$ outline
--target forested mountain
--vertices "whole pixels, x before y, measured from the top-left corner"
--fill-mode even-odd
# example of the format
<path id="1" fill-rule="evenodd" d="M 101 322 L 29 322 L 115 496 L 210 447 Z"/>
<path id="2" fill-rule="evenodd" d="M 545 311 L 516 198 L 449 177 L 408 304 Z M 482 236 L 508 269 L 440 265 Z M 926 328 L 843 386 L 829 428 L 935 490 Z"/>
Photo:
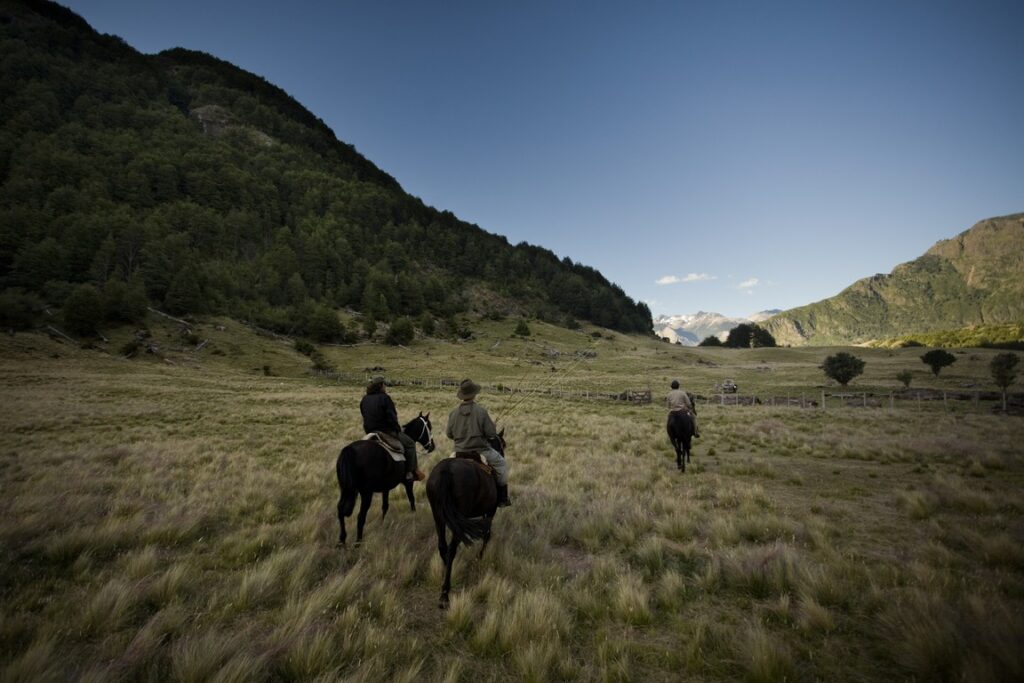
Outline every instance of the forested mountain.
<path id="1" fill-rule="evenodd" d="M 832 298 L 784 312 L 763 323 L 780 344 L 817 345 L 856 343 L 917 333 L 955 329 L 973 325 L 1024 322 L 1024 213 L 981 221 L 955 238 L 938 242 L 921 257 L 898 266 L 888 275 L 879 274 L 856 282 Z"/>
<path id="2" fill-rule="evenodd" d="M 118 37 L 99 34 L 70 10 L 42 0 L 0 0 L 0 288 L 61 306 L 72 293 L 91 286 L 117 318 L 118 302 L 147 300 L 174 313 L 224 313 L 274 326 L 300 327 L 314 312 L 349 306 L 382 321 L 405 315 L 448 318 L 458 312 L 525 313 L 564 323 L 579 318 L 625 332 L 651 333 L 651 312 L 595 270 L 526 243 L 516 245 L 406 194 L 394 179 L 337 138 L 325 124 L 275 85 L 207 54 L 175 48 L 156 55 L 141 55 Z"/>

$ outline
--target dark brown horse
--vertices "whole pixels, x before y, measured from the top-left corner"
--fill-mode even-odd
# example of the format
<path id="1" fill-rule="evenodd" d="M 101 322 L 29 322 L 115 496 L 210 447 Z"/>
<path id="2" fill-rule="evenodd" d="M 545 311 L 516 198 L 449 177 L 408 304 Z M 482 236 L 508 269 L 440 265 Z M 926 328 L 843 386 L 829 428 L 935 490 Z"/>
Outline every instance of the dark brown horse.
<path id="1" fill-rule="evenodd" d="M 690 455 L 692 438 L 695 432 L 693 416 L 683 410 L 669 412 L 666 426 L 669 438 L 676 453 L 677 468 L 685 473 L 686 463 L 690 461 Z"/>
<path id="2" fill-rule="evenodd" d="M 481 557 L 491 536 L 491 524 L 497 508 L 497 491 L 494 476 L 476 460 L 462 457 L 441 459 L 432 469 L 427 481 L 426 490 L 432 509 L 438 540 L 438 552 L 446 568 L 439 606 L 444 608 L 448 607 L 452 568 L 459 544 L 471 545 L 478 540 L 482 540 Z M 495 439 L 488 440 L 491 446 L 504 456 L 505 444 L 502 430 Z M 446 527 L 452 531 L 451 543 L 447 541 Z"/>
<path id="3" fill-rule="evenodd" d="M 387 515 L 390 491 L 400 484 L 404 484 L 411 509 L 415 511 L 415 497 L 413 491 L 413 481 L 406 479 L 406 462 L 395 461 L 385 449 L 374 441 L 360 440 L 351 443 L 343 448 L 337 459 L 336 468 L 340 491 L 340 499 L 338 505 L 338 515 L 340 526 L 339 545 L 345 545 L 347 537 L 344 519 L 351 515 L 355 507 L 356 497 L 360 497 L 360 508 L 357 519 L 357 543 L 362 542 L 365 520 L 375 492 L 382 493 L 382 517 Z M 402 428 L 404 433 L 423 446 L 428 453 L 433 451 L 435 447 L 432 436 L 432 426 L 428 414 L 421 414 Z"/>

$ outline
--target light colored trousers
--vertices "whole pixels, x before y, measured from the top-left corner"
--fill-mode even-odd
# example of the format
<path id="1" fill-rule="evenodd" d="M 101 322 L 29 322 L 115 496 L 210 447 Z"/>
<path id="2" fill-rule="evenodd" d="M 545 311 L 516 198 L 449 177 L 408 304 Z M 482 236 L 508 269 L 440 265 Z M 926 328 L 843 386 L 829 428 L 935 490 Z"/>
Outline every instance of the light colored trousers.
<path id="1" fill-rule="evenodd" d="M 508 464 L 505 458 L 495 450 L 491 448 L 480 451 L 480 453 L 489 466 L 493 468 L 497 476 L 497 482 L 499 485 L 508 486 Z"/>

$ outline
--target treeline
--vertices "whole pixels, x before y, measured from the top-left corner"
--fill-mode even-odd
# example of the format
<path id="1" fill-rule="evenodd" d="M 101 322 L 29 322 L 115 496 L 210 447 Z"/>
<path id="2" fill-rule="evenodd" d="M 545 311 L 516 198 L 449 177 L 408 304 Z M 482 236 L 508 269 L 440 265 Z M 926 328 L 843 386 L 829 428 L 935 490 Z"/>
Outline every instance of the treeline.
<path id="1" fill-rule="evenodd" d="M 176 49 L 153 56 L 142 56 L 116 37 L 98 35 L 67 9 L 36 1 L 7 4 L 14 9 L 0 24 L 0 289 L 8 289 L 3 301 L 41 301 L 62 307 L 76 291 L 91 287 L 110 318 L 132 318 L 142 300 L 175 313 L 223 313 L 275 327 L 301 328 L 327 311 L 347 306 L 383 322 L 405 317 L 449 319 L 462 311 L 521 313 L 571 325 L 578 318 L 625 332 L 650 332 L 650 312 L 593 269 L 526 243 L 515 245 L 404 193 L 396 181 L 335 137 L 323 123 L 277 87 L 208 55 Z"/>
<path id="2" fill-rule="evenodd" d="M 718 346 L 732 348 L 743 348 L 774 347 L 778 344 L 770 332 L 755 323 L 743 323 L 730 330 L 725 341 L 714 335 L 706 336 L 697 346 Z"/>

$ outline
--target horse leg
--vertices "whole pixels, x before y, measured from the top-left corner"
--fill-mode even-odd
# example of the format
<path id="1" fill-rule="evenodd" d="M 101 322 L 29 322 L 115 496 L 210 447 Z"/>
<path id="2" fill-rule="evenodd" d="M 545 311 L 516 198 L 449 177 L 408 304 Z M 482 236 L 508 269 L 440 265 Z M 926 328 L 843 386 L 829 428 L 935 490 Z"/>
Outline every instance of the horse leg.
<path id="1" fill-rule="evenodd" d="M 491 538 L 491 524 L 492 520 L 488 520 L 487 527 L 482 539 L 481 549 L 478 555 L 477 560 L 479 561 L 483 556 L 487 546 Z"/>
<path id="2" fill-rule="evenodd" d="M 382 491 L 382 519 L 386 518 L 387 513 L 389 508 L 389 503 L 390 491 Z"/>
<path id="3" fill-rule="evenodd" d="M 446 528 L 444 522 L 438 513 L 434 513 L 435 526 L 438 540 L 438 551 L 442 562 L 446 564 L 447 560 L 448 546 L 446 538 Z"/>
<path id="4" fill-rule="evenodd" d="M 338 517 L 340 525 L 340 532 L 338 545 L 344 546 L 346 542 L 347 536 L 345 525 L 345 517 L 343 511 L 343 504 L 344 500 L 343 498 L 338 501 Z"/>
<path id="5" fill-rule="evenodd" d="M 372 502 L 373 491 L 360 491 L 360 508 L 357 519 L 357 544 L 361 543 L 363 538 L 363 532 L 367 514 Z"/>
<path id="6" fill-rule="evenodd" d="M 412 511 L 416 511 L 416 504 L 412 481 L 406 480 L 404 483 L 406 494 L 410 504 L 410 508 Z"/>
<path id="7" fill-rule="evenodd" d="M 453 535 L 452 543 L 448 547 L 445 562 L 445 574 L 439 606 L 442 609 L 446 609 L 449 605 L 449 594 L 451 586 L 451 577 L 452 569 L 457 550 L 460 541 Z"/>

